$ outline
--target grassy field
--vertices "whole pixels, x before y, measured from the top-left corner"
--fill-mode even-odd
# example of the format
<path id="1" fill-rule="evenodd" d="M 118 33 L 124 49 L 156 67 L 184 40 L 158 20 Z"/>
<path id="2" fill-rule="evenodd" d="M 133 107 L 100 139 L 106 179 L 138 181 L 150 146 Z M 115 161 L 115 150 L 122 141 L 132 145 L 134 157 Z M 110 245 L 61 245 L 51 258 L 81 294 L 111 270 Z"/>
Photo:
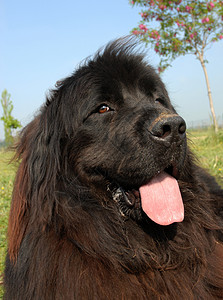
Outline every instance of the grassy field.
<path id="1" fill-rule="evenodd" d="M 210 171 L 210 173 L 216 177 L 221 185 L 223 182 L 223 131 L 222 129 L 216 137 L 212 131 L 189 131 L 188 134 L 189 143 L 190 147 L 197 156 L 202 166 Z M 16 167 L 12 164 L 8 164 L 13 154 L 9 152 L 0 151 L 0 283 L 1 281 L 0 290 L 0 299 L 2 299 L 3 292 L 2 285 L 2 272 L 3 272 L 6 249 L 7 222 L 8 218 L 11 195 L 12 191 L 15 172 Z"/>
<path id="2" fill-rule="evenodd" d="M 217 181 L 223 186 L 223 130 L 222 128 L 216 136 L 212 130 L 202 131 L 189 131 L 187 137 L 188 135 L 188 143 L 193 152 L 195 153 L 201 166 L 208 170 L 212 175 L 216 177 Z"/>
<path id="3" fill-rule="evenodd" d="M 1 282 L 0 291 L 0 299 L 2 299 L 2 293 L 3 295 L 2 286 L 2 275 L 4 264 L 5 255 L 6 249 L 7 224 L 9 211 L 11 195 L 13 186 L 13 183 L 15 171 L 15 167 L 11 164 L 9 164 L 9 162 L 13 155 L 11 152 L 8 152 L 0 151 L 0 284 Z"/>

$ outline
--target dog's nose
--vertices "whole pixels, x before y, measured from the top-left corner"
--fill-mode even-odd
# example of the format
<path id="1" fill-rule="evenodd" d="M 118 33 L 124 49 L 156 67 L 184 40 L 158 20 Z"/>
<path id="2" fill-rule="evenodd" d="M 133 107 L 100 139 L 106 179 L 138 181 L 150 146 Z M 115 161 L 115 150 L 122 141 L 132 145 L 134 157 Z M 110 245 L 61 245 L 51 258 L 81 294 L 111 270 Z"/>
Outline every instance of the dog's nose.
<path id="1" fill-rule="evenodd" d="M 153 124 L 151 129 L 149 131 L 153 137 L 157 140 L 165 142 L 177 141 L 182 140 L 185 138 L 186 133 L 186 124 L 183 118 L 177 115 L 172 115 L 172 116 L 160 118 Z"/>

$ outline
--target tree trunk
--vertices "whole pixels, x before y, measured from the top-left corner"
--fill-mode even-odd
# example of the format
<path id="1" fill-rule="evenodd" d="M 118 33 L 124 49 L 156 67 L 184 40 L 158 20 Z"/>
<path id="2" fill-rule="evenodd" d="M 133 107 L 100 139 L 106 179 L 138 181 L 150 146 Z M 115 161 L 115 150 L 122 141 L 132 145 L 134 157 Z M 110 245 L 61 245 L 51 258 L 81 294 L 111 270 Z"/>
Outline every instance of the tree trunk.
<path id="1" fill-rule="evenodd" d="M 203 58 L 203 56 L 201 55 L 199 55 L 199 59 L 200 61 L 204 72 L 206 83 L 208 94 L 210 107 L 213 120 L 213 122 L 215 133 L 219 132 L 218 131 L 218 124 L 217 122 L 215 113 L 213 104 L 212 95 L 209 82 L 208 76 L 205 64 Z"/>

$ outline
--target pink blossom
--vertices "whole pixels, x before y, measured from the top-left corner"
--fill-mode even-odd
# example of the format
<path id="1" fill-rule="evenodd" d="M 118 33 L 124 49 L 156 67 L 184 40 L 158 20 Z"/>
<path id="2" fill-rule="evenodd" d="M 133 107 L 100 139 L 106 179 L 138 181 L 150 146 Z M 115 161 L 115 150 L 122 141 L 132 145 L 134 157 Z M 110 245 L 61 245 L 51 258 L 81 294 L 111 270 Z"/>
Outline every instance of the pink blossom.
<path id="1" fill-rule="evenodd" d="M 148 16 L 148 14 L 146 13 L 141 13 L 141 17 L 143 18 L 147 18 Z"/>
<path id="2" fill-rule="evenodd" d="M 176 21 L 177 26 L 180 26 L 185 27 L 186 26 L 183 22 L 179 23 L 179 21 Z"/>
<path id="3" fill-rule="evenodd" d="M 135 35 L 137 35 L 141 33 L 137 30 L 134 30 L 132 33 Z"/>
<path id="4" fill-rule="evenodd" d="M 158 41 L 160 38 L 159 32 L 155 30 L 150 33 L 150 37 Z"/>
<path id="5" fill-rule="evenodd" d="M 213 2 L 209 2 L 208 4 L 207 2 L 207 7 L 209 11 L 213 9 L 215 5 L 214 4 Z"/>
<path id="6" fill-rule="evenodd" d="M 223 39 L 223 35 L 221 35 L 220 34 L 219 39 Z"/>
<path id="7" fill-rule="evenodd" d="M 192 9 L 193 8 L 187 5 L 186 7 L 185 7 L 187 12 L 190 12 Z"/>
<path id="8" fill-rule="evenodd" d="M 190 34 L 190 38 L 193 39 L 194 35 L 195 34 Z"/>
<path id="9" fill-rule="evenodd" d="M 192 27 L 189 27 L 190 32 L 192 29 Z"/>
<path id="10" fill-rule="evenodd" d="M 178 13 L 180 9 L 178 6 L 177 9 Z"/>
<path id="11" fill-rule="evenodd" d="M 166 9 L 166 5 L 161 5 L 158 7 L 162 10 Z"/>
<path id="12" fill-rule="evenodd" d="M 141 30 L 147 31 L 148 30 L 146 26 L 144 24 L 140 24 L 139 27 Z"/>
<path id="13" fill-rule="evenodd" d="M 202 23 L 208 23 L 210 19 L 207 17 L 206 17 L 202 19 Z"/>

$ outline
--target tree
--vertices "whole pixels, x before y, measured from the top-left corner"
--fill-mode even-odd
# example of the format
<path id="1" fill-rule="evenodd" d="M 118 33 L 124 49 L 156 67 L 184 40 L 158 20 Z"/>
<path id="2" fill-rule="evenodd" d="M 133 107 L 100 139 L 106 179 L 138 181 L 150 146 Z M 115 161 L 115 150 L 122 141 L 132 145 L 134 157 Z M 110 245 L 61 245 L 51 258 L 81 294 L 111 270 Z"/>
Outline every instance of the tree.
<path id="1" fill-rule="evenodd" d="M 193 0 L 174 0 L 170 1 L 164 0 L 136 0 L 130 1 L 133 6 L 138 5 L 142 7 L 141 16 L 142 18 L 138 27 L 133 29 L 132 33 L 137 36 L 143 41 L 153 47 L 156 53 L 160 55 L 161 59 L 159 64 L 158 71 L 162 72 L 171 65 L 172 61 L 181 55 L 191 54 L 195 55 L 200 62 L 204 72 L 208 94 L 210 107 L 212 115 L 215 132 L 219 131 L 214 109 L 211 91 L 206 66 L 207 61 L 204 56 L 205 51 L 214 43 L 223 39 L 223 1 L 212 0 L 214 1 L 202 0 L 195 1 Z"/>
<path id="2" fill-rule="evenodd" d="M 4 90 L 2 93 L 1 102 L 3 110 L 3 115 L 1 118 L 1 119 L 4 123 L 5 142 L 5 143 L 7 146 L 11 145 L 13 141 L 12 130 L 12 129 L 16 129 L 21 127 L 21 125 L 19 121 L 17 119 L 13 118 L 11 114 L 13 109 L 13 105 L 11 100 L 10 99 L 11 95 L 6 91 L 8 90 Z"/>

